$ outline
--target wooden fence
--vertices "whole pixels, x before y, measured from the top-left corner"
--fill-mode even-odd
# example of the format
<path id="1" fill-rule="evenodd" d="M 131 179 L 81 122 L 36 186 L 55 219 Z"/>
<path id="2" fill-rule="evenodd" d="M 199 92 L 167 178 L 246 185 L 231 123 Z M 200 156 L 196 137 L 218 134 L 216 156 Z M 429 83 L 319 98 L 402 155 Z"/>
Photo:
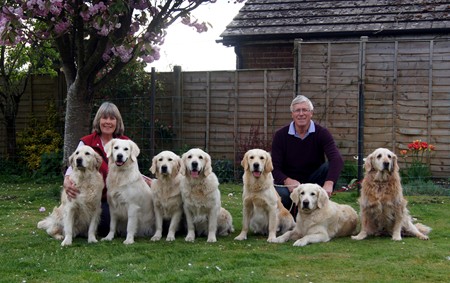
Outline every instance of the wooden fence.
<path id="1" fill-rule="evenodd" d="M 432 40 L 426 41 L 372 41 L 364 39 L 354 42 L 297 42 L 297 67 L 293 69 L 249 70 L 200 72 L 182 72 L 177 69 L 172 73 L 156 73 L 160 87 L 154 97 L 154 117 L 147 116 L 142 118 L 158 120 L 154 129 L 137 125 L 133 133 L 138 144 L 148 145 L 148 131 L 158 131 L 154 151 L 167 149 L 178 152 L 191 147 L 200 147 L 206 149 L 214 159 L 230 159 L 237 168 L 246 144 L 257 132 L 260 146 L 267 146 L 274 132 L 291 120 L 289 109 L 290 102 L 297 93 L 310 97 L 315 107 L 313 120 L 329 128 L 346 160 L 352 160 L 358 153 L 358 139 L 362 138 L 364 156 L 379 147 L 386 147 L 398 153 L 414 140 L 419 139 L 436 145 L 435 156 L 429 161 L 434 176 L 448 178 L 450 174 L 450 76 L 450 46 L 447 41 Z M 133 110 L 129 103 L 120 107 L 126 123 L 127 117 Z M 29 113 L 21 110 L 18 129 L 23 128 Z M 54 98 L 59 101 L 56 105 L 63 105 L 63 95 L 55 93 Z M 364 137 L 358 137 L 358 131 L 362 127 Z M 60 81 L 55 80 L 55 86 L 48 88 L 57 89 Z M 32 99 L 44 99 L 39 94 Z M 363 116 L 364 120 L 360 124 L 358 119 Z M 361 101 L 364 109 L 358 109 Z M 1 153 L 5 151 L 2 142 Z"/>

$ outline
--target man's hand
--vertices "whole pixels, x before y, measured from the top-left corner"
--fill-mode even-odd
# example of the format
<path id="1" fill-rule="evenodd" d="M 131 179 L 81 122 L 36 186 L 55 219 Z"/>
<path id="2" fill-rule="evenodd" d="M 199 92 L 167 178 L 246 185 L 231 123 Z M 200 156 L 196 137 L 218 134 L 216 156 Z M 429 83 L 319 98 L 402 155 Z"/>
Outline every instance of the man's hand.
<path id="1" fill-rule="evenodd" d="M 286 186 L 290 193 L 292 193 L 292 192 L 296 187 L 300 185 L 300 182 L 294 179 L 288 178 L 287 177 L 284 181 L 284 185 Z"/>
<path id="2" fill-rule="evenodd" d="M 332 181 L 325 181 L 323 188 L 324 188 L 328 195 L 328 197 L 331 197 L 333 190 L 334 182 Z"/>

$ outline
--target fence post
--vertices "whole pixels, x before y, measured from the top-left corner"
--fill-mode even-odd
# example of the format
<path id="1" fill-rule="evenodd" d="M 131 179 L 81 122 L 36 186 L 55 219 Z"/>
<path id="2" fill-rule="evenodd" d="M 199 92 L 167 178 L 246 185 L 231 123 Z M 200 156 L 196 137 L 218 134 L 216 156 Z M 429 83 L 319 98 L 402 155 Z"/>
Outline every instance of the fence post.
<path id="1" fill-rule="evenodd" d="M 155 103 L 156 89 L 156 77 L 155 67 L 151 67 L 151 79 L 150 108 L 150 114 L 149 112 L 150 120 L 150 155 L 152 159 L 155 154 L 155 130 L 154 119 L 155 121 L 154 114 Z"/>
<path id="2" fill-rule="evenodd" d="M 300 94 L 300 90 L 301 78 L 300 79 L 301 73 L 301 45 L 303 40 L 301 39 L 295 39 L 294 42 L 294 67 L 295 71 L 294 82 L 295 85 L 294 90 L 294 97 Z"/>
<path id="3" fill-rule="evenodd" d="M 365 79 L 365 69 L 366 65 L 365 58 L 366 45 L 368 38 L 367 36 L 362 36 L 360 41 L 359 62 L 359 83 L 358 81 L 359 89 L 359 93 L 358 116 L 358 180 L 362 180 L 363 176 L 363 169 L 364 147 L 364 91 L 365 83 L 364 85 Z M 358 184 L 358 193 L 359 193 L 361 186 L 359 181 Z"/>
<path id="4" fill-rule="evenodd" d="M 183 114 L 182 91 L 182 73 L 181 66 L 174 66 L 173 74 L 174 82 L 174 88 L 173 105 L 172 112 L 173 128 L 176 138 L 174 142 L 174 148 L 181 148 L 183 143 L 182 138 L 183 121 L 182 120 Z"/>

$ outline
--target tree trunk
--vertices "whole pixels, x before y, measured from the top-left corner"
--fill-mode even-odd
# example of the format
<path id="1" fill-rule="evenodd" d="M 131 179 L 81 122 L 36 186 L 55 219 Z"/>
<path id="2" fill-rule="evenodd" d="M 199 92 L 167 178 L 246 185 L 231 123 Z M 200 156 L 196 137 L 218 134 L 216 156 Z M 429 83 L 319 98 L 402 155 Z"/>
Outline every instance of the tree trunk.
<path id="1" fill-rule="evenodd" d="M 8 158 L 14 161 L 17 159 L 17 152 L 16 129 L 16 125 L 15 120 L 16 122 L 15 116 L 13 117 L 8 117 L 4 116 L 6 129 L 7 151 L 7 154 Z"/>
<path id="2" fill-rule="evenodd" d="M 75 80 L 74 83 L 68 86 L 65 121 L 64 142 L 64 155 L 63 164 L 67 165 L 68 158 L 76 148 L 79 142 L 80 138 L 90 133 L 91 126 L 90 117 L 92 110 L 92 96 L 88 92 L 88 88 L 80 84 L 79 80 Z"/>

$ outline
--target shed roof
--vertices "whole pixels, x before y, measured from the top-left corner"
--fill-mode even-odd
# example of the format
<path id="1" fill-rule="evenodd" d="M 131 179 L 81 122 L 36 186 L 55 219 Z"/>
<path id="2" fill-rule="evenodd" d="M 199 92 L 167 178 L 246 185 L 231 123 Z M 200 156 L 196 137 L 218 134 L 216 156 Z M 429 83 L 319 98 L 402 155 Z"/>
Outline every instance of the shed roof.
<path id="1" fill-rule="evenodd" d="M 375 35 L 381 35 L 429 33 L 450 33 L 450 1 L 444 0 L 361 0 L 351 1 L 329 0 L 248 0 L 237 15 L 221 35 L 223 45 L 235 45 L 238 41 L 254 40 L 306 38 Z"/>

